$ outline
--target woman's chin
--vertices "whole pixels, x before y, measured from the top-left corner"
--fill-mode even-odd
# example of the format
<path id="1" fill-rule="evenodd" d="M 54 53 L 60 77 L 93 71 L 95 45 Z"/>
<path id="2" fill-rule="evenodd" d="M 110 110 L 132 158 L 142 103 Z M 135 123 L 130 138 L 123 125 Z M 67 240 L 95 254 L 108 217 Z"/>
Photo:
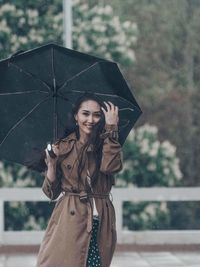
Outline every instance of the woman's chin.
<path id="1" fill-rule="evenodd" d="M 84 132 L 86 132 L 84 133 L 88 135 L 91 134 L 92 130 L 92 128 L 90 129 L 86 128 Z"/>
<path id="2" fill-rule="evenodd" d="M 90 135 L 92 131 L 93 130 L 89 130 L 85 133 L 88 135 Z"/>
<path id="3" fill-rule="evenodd" d="M 92 131 L 87 129 L 88 130 L 85 130 L 84 129 L 83 134 L 88 135 L 90 135 Z"/>

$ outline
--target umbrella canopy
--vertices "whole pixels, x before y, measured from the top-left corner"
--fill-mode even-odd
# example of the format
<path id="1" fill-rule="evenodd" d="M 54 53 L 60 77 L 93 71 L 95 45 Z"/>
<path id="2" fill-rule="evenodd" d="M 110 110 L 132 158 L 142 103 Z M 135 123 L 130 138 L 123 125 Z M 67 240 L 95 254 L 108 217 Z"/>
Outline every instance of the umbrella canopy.
<path id="1" fill-rule="evenodd" d="M 103 101 L 110 101 L 119 107 L 119 140 L 122 145 L 136 121 L 142 112 L 123 77 L 116 63 L 72 50 L 53 44 L 49 44 L 44 46 L 18 54 L 7 59 L 0 61 L 0 149 L 0 158 L 23 164 L 26 160 L 32 148 L 45 148 L 47 141 L 54 141 L 63 136 L 67 121 L 71 112 L 72 106 L 76 99 L 87 92 L 92 93 L 99 97 Z"/>

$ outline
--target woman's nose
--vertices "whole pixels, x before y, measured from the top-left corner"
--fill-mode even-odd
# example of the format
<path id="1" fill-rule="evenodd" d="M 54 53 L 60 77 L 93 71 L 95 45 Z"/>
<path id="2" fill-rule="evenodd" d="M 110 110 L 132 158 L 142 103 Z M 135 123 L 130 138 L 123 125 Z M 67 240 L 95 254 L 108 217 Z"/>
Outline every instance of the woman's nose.
<path id="1" fill-rule="evenodd" d="M 89 123 L 93 123 L 94 121 L 94 119 L 92 115 L 88 117 L 88 121 Z"/>

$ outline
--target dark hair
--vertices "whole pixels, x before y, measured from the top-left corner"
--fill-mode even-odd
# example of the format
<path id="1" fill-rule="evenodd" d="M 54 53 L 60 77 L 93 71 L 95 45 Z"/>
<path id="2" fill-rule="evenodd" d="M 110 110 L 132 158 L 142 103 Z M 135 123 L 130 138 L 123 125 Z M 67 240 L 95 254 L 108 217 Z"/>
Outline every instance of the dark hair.
<path id="1" fill-rule="evenodd" d="M 103 112 L 101 110 L 101 117 L 99 121 L 95 126 L 94 124 L 93 130 L 89 136 L 88 140 L 83 146 L 78 156 L 78 162 L 79 160 L 78 167 L 78 174 L 79 184 L 81 180 L 81 174 L 83 170 L 85 162 L 86 157 L 85 152 L 86 154 L 88 147 L 92 147 L 96 165 L 95 166 L 95 170 L 93 174 L 91 174 L 91 182 L 92 186 L 97 182 L 98 174 L 101 162 L 102 157 L 102 153 L 103 141 L 100 137 L 100 136 L 103 131 L 105 124 L 105 120 Z M 82 103 L 87 101 L 92 100 L 96 102 L 101 106 L 104 106 L 103 102 L 96 96 L 93 94 L 89 94 L 87 93 L 78 99 L 74 106 L 72 110 L 72 115 L 75 122 L 75 116 L 78 112 L 82 104 Z M 79 127 L 77 126 L 76 125 L 75 130 L 75 131 L 77 139 L 81 138 L 80 137 L 79 131 Z"/>
<path id="2" fill-rule="evenodd" d="M 103 131 L 105 123 L 104 113 L 101 111 L 101 117 L 98 123 L 94 126 L 92 131 L 87 142 L 83 146 L 78 156 L 78 173 L 79 185 L 81 181 L 81 174 L 83 170 L 86 157 L 85 158 L 87 149 L 91 146 L 93 149 L 96 164 L 94 173 L 91 176 L 91 184 L 93 185 L 96 183 L 100 166 L 102 155 L 103 140 L 99 137 Z M 101 106 L 105 107 L 104 103 L 100 100 L 98 96 L 90 93 L 86 93 L 77 99 L 77 100 L 72 109 L 71 118 L 69 118 L 64 134 L 57 142 L 58 143 L 68 136 L 72 133 L 75 132 L 78 141 L 80 137 L 79 131 L 79 127 L 76 125 L 75 116 L 78 112 L 80 108 L 82 103 L 87 101 L 92 100 L 96 102 Z M 44 172 L 47 168 L 45 161 L 46 154 L 44 150 L 36 149 L 31 153 L 34 154 L 34 159 L 26 162 L 25 164 L 29 169 L 34 170 L 40 172 Z M 65 155 L 59 160 L 58 176 L 59 178 L 61 173 L 60 164 L 63 159 Z"/>

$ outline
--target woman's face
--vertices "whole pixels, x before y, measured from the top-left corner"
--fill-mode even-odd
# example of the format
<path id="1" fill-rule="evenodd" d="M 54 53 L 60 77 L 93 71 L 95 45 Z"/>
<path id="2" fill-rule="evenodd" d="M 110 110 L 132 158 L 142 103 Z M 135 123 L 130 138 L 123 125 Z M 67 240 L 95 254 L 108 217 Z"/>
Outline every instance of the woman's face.
<path id="1" fill-rule="evenodd" d="M 75 116 L 75 120 L 76 120 L 79 127 L 80 136 L 84 135 L 88 135 L 91 133 L 94 126 L 94 125 L 98 123 L 101 117 L 101 108 L 99 104 L 96 101 L 92 100 L 83 101 L 76 115 Z"/>

